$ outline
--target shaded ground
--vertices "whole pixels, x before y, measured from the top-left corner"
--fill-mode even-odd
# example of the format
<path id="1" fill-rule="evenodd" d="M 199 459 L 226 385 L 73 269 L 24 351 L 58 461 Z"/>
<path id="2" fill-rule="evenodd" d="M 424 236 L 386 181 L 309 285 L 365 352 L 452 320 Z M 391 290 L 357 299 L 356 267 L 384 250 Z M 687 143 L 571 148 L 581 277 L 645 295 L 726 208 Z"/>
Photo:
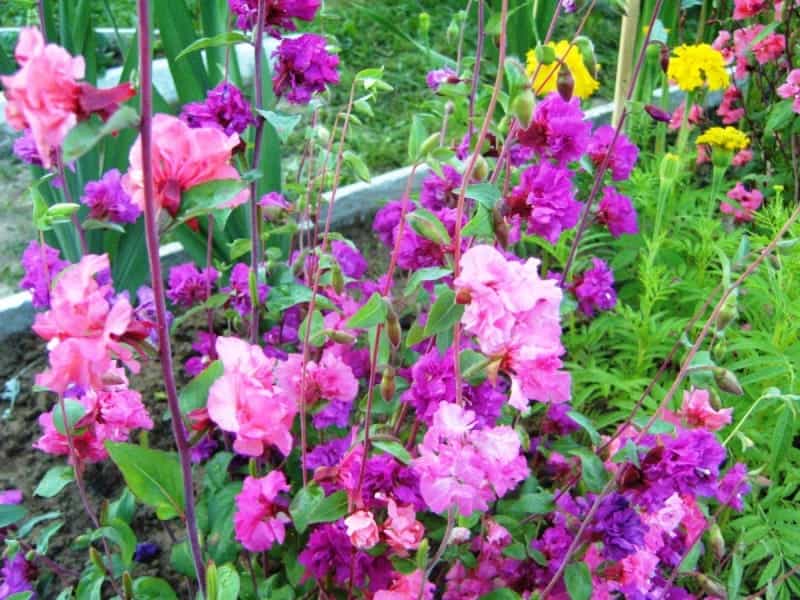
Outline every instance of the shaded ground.
<path id="1" fill-rule="evenodd" d="M 6 130 L 0 126 L 0 297 L 18 291 L 17 284 L 22 274 L 19 259 L 29 240 L 33 239 L 35 232 L 32 222 L 31 204 L 26 192 L 31 180 L 27 167 L 15 159 L 11 152 L 12 141 Z"/>

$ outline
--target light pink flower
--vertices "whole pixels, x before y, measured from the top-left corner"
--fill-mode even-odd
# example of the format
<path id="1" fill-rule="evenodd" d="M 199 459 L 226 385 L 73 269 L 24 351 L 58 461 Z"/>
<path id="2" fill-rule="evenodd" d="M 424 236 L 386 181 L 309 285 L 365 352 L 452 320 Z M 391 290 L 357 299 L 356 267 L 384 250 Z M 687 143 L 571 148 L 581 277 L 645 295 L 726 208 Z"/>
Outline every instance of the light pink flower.
<path id="1" fill-rule="evenodd" d="M 727 125 L 731 125 L 741 120 L 745 114 L 745 109 L 741 106 L 742 98 L 742 94 L 736 86 L 731 86 L 724 91 L 722 102 L 717 110 L 717 115 L 721 117 L 723 124 Z M 734 106 L 738 103 L 738 107 Z"/>
<path id="2" fill-rule="evenodd" d="M 781 98 L 793 100 L 793 112 L 800 114 L 800 69 L 793 69 L 789 74 L 786 82 L 778 88 L 777 93 Z"/>
<path id="3" fill-rule="evenodd" d="M 21 504 L 23 500 L 23 492 L 19 489 L 14 488 L 0 492 L 0 504 L 8 505 L 11 504 L 15 505 L 17 504 Z"/>
<path id="4" fill-rule="evenodd" d="M 727 197 L 734 202 L 723 201 L 720 205 L 720 211 L 725 214 L 732 215 L 736 223 L 750 222 L 754 219 L 755 213 L 763 202 L 763 195 L 758 189 L 748 190 L 740 181 L 727 193 Z"/>
<path id="5" fill-rule="evenodd" d="M 388 517 L 383 524 L 383 534 L 389 546 L 400 556 L 407 556 L 409 550 L 416 550 L 423 539 L 425 531 L 424 526 L 416 518 L 416 513 L 412 505 L 398 507 L 394 500 L 388 499 Z"/>
<path id="6" fill-rule="evenodd" d="M 379 530 L 373 515 L 370 511 L 360 510 L 353 513 L 344 520 L 348 535 L 353 546 L 361 550 L 366 550 L 375 546 L 379 541 Z"/>
<path id="7" fill-rule="evenodd" d="M 154 183 L 157 209 L 164 208 L 173 218 L 180 209 L 182 192 L 200 184 L 216 180 L 239 179 L 239 172 L 230 164 L 233 149 L 241 143 L 237 134 L 227 135 L 220 130 L 202 127 L 193 129 L 176 117 L 164 114 L 156 114 L 153 120 L 153 143 L 152 150 Z M 131 148 L 129 156 L 130 168 L 122 181 L 123 187 L 140 209 L 144 210 L 144 191 L 141 140 L 140 135 Z M 245 189 L 221 207 L 234 207 L 247 201 L 250 193 Z"/>
<path id="8" fill-rule="evenodd" d="M 394 579 L 388 590 L 380 590 L 373 595 L 373 600 L 433 600 L 435 588 L 434 584 L 427 581 L 423 584 L 424 573 L 419 569 L 407 575 L 398 573 Z"/>
<path id="9" fill-rule="evenodd" d="M 285 525 L 291 521 L 283 505 L 276 502 L 280 493 L 289 492 L 290 488 L 282 471 L 271 471 L 267 476 L 260 478 L 249 476 L 245 479 L 242 490 L 236 497 L 236 510 L 234 521 L 236 538 L 250 552 L 261 552 L 270 549 L 275 542 L 282 544 L 285 538 Z"/>
<path id="10" fill-rule="evenodd" d="M 685 108 L 685 102 L 683 102 L 673 111 L 671 119 L 668 125 L 668 129 L 675 131 L 680 129 L 683 119 Z M 694 103 L 691 108 L 688 120 L 689 127 L 690 129 L 701 121 L 703 117 L 703 111 L 702 107 Z"/>
<path id="11" fill-rule="evenodd" d="M 783 54 L 786 48 L 786 39 L 784 35 L 775 33 L 771 33 L 759 42 L 754 44 L 751 49 L 758 63 L 762 65 L 777 61 Z M 762 27 L 756 28 L 760 34 Z"/>
<path id="12" fill-rule="evenodd" d="M 310 406 L 322 399 L 346 402 L 352 402 L 356 397 L 358 390 L 358 381 L 353 374 L 352 370 L 332 347 L 328 347 L 324 351 L 319 363 L 311 360 L 307 361 L 305 375 L 305 403 Z M 278 383 L 299 405 L 301 395 L 303 354 L 294 353 L 289 355 L 286 361 L 279 362 L 274 375 Z"/>
<path id="13" fill-rule="evenodd" d="M 273 378 L 274 360 L 266 357 L 260 347 L 232 337 L 218 337 L 215 348 L 224 368 L 223 375 L 210 387 L 207 405 L 209 416 L 222 430 L 236 434 L 234 445 L 236 452 L 249 456 L 260 456 L 267 446 L 274 445 L 285 455 L 289 455 L 293 443 L 291 429 L 294 417 L 298 410 L 296 403 L 274 384 Z"/>
<path id="14" fill-rule="evenodd" d="M 702 428 L 712 431 L 716 431 L 723 427 L 731 422 L 732 409 L 721 409 L 717 411 L 710 405 L 709 398 L 710 396 L 708 390 L 704 389 L 694 389 L 684 392 L 683 401 L 681 408 L 677 414 L 682 418 L 688 427 L 693 428 Z"/>

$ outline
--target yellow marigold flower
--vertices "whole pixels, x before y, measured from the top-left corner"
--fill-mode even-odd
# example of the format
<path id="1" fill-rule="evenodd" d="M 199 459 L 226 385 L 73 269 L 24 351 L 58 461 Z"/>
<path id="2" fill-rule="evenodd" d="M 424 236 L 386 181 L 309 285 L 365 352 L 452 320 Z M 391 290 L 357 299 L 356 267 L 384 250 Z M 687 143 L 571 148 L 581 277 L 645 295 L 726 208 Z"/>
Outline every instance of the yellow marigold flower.
<path id="1" fill-rule="evenodd" d="M 733 152 L 737 152 L 748 147 L 750 143 L 749 137 L 741 131 L 733 127 L 711 127 L 698 137 L 696 141 L 697 145 L 707 144 L 714 148 L 719 148 Z"/>
<path id="2" fill-rule="evenodd" d="M 575 46 L 570 47 L 570 43 L 565 40 L 557 42 L 551 42 L 547 44 L 555 53 L 556 61 L 550 65 L 543 64 L 531 86 L 538 95 L 546 95 L 557 90 L 558 71 L 560 67 L 560 61 L 564 56 L 563 61 L 570 72 L 574 81 L 574 95 L 582 99 L 588 98 L 599 89 L 599 83 L 594 78 L 584 63 L 580 50 Z M 527 72 L 530 78 L 535 73 L 538 63 L 535 50 L 530 50 L 527 54 Z"/>
<path id="3" fill-rule="evenodd" d="M 674 56 L 669 60 L 668 77 L 677 83 L 680 89 L 689 92 L 700 88 L 706 85 L 711 91 L 724 89 L 728 87 L 730 80 L 723 55 L 717 50 L 708 44 L 699 44 L 695 45 L 683 45 L 675 49 Z"/>

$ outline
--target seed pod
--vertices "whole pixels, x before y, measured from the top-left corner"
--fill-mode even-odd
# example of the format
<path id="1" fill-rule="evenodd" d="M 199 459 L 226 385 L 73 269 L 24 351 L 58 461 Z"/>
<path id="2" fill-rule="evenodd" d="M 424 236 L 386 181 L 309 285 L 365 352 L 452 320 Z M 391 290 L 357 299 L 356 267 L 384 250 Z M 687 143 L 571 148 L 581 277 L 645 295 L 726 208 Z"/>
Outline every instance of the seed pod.
<path id="1" fill-rule="evenodd" d="M 468 305 L 471 301 L 471 294 L 469 290 L 465 288 L 462 288 L 457 291 L 455 300 L 457 304 Z"/>
<path id="2" fill-rule="evenodd" d="M 435 133 L 426 138 L 423 142 L 420 147 L 420 155 L 424 156 L 436 149 L 439 145 L 440 133 Z"/>
<path id="3" fill-rule="evenodd" d="M 388 338 L 392 346 L 396 349 L 400 346 L 402 339 L 402 329 L 396 312 L 389 305 L 387 315 L 387 325 L 386 327 Z"/>
<path id="4" fill-rule="evenodd" d="M 346 345 L 351 345 L 357 341 L 355 337 L 343 331 L 337 330 L 327 330 L 323 333 L 334 342 Z"/>
<path id="5" fill-rule="evenodd" d="M 488 164 L 486 160 L 483 156 L 478 154 L 476 160 L 472 174 L 473 179 L 480 181 L 484 180 L 488 177 L 489 171 Z"/>
<path id="6" fill-rule="evenodd" d="M 562 64 L 559 70 L 557 81 L 557 91 L 564 101 L 570 101 L 573 95 L 574 89 L 574 80 L 571 73 L 564 63 Z"/>
<path id="7" fill-rule="evenodd" d="M 744 391 L 734 373 L 728 369 L 717 367 L 713 369 L 714 378 L 718 387 L 722 390 L 735 395 L 743 395 Z"/>
<path id="8" fill-rule="evenodd" d="M 419 27 L 420 32 L 423 36 L 427 35 L 430 29 L 431 23 L 431 18 L 429 13 L 425 12 L 421 12 L 418 17 Z"/>
<path id="9" fill-rule="evenodd" d="M 342 294 L 344 289 L 345 285 L 344 277 L 340 266 L 338 262 L 334 262 L 331 273 L 333 287 L 338 294 Z"/>
<path id="10" fill-rule="evenodd" d="M 460 29 L 458 25 L 455 20 L 451 20 L 451 21 L 447 28 L 445 33 L 447 42 L 450 44 L 454 43 L 458 37 Z"/>
<path id="11" fill-rule="evenodd" d="M 532 90 L 528 88 L 519 93 L 515 98 L 511 106 L 511 112 L 517 119 L 523 128 L 527 129 L 531 121 L 535 104 L 535 98 Z"/>
<path id="12" fill-rule="evenodd" d="M 718 524 L 714 523 L 709 530 L 709 539 L 712 550 L 717 560 L 722 560 L 726 551 L 725 542 Z"/>
<path id="13" fill-rule="evenodd" d="M 659 171 L 660 183 L 662 187 L 665 187 L 673 185 L 680 175 L 680 167 L 681 161 L 679 156 L 671 153 L 666 153 L 661 161 Z"/>
<path id="14" fill-rule="evenodd" d="M 670 59 L 670 51 L 667 45 L 662 43 L 660 49 L 660 65 L 662 70 L 665 75 L 668 71 Z"/>
<path id="15" fill-rule="evenodd" d="M 388 366 L 384 369 L 380 385 L 381 396 L 385 402 L 389 403 L 393 400 L 396 389 L 395 376 L 395 372 L 393 368 Z"/>

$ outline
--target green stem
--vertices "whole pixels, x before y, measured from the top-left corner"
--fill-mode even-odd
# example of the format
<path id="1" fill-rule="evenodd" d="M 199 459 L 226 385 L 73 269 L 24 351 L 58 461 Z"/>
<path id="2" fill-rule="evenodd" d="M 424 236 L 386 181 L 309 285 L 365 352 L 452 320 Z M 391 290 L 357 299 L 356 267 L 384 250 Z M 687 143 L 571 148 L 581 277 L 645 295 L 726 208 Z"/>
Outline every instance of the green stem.
<path id="1" fill-rule="evenodd" d="M 689 137 L 689 118 L 694 101 L 694 92 L 688 92 L 686 98 L 685 105 L 680 128 L 676 144 L 676 155 L 683 157 Z"/>
<path id="2" fill-rule="evenodd" d="M 719 193 L 723 183 L 726 170 L 725 168 L 714 166 L 712 173 L 711 200 L 709 204 L 708 213 L 709 219 L 713 218 Z"/>

